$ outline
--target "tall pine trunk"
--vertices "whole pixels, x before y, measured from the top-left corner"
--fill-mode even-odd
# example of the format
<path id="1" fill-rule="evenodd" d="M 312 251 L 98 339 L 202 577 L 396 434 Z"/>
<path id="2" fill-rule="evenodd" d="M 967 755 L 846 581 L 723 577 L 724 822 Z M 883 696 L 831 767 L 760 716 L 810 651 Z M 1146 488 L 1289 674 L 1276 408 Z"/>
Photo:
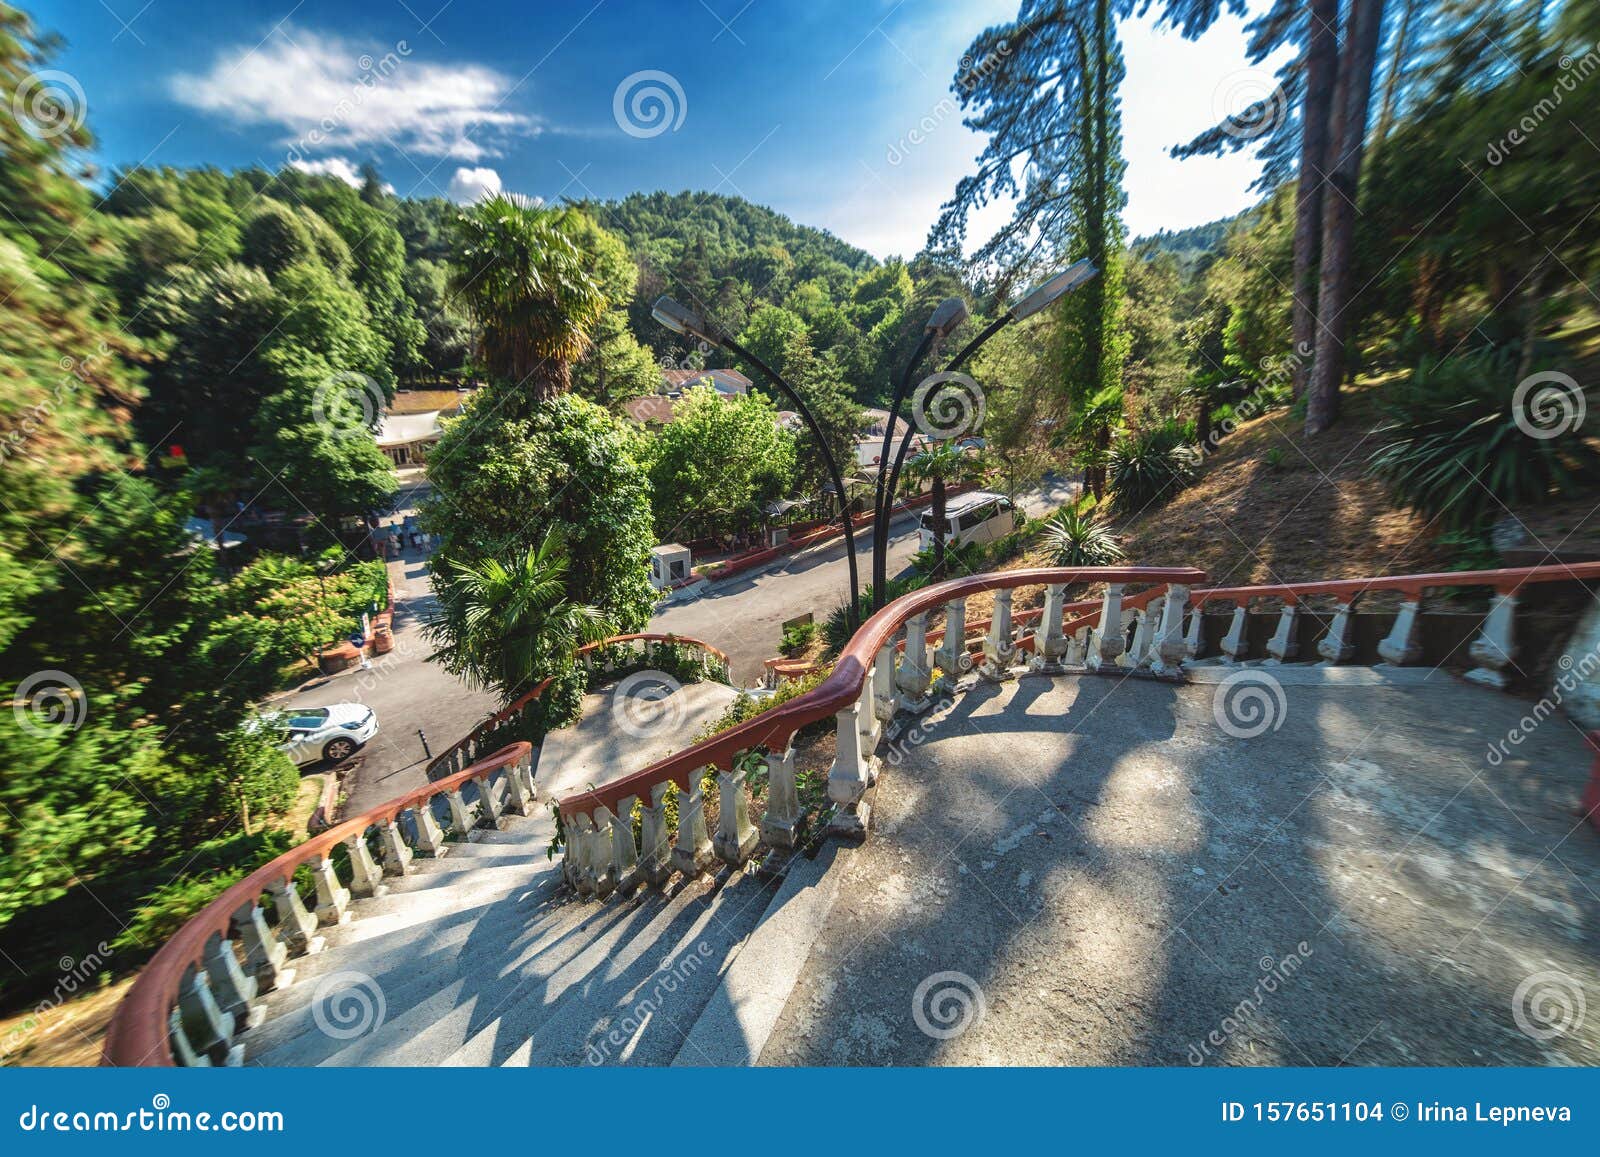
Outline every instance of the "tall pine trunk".
<path id="1" fill-rule="evenodd" d="M 1316 319 L 1315 358 L 1307 391 L 1306 433 L 1313 436 L 1329 428 L 1339 416 L 1340 388 L 1346 369 L 1346 348 L 1352 292 L 1356 204 L 1372 88 L 1373 74 L 1385 7 L 1384 0 L 1350 0 L 1329 137 L 1336 148 L 1325 194 Z"/>
<path id="2" fill-rule="evenodd" d="M 943 578 L 945 566 L 947 526 L 946 521 L 946 490 L 943 476 L 935 474 L 932 481 L 932 507 L 934 527 L 934 555 L 933 574 L 935 579 Z"/>
<path id="3" fill-rule="evenodd" d="M 1306 72 L 1293 253 L 1292 337 L 1293 341 L 1292 392 L 1297 399 L 1305 393 L 1309 381 L 1310 360 L 1306 355 L 1315 345 L 1317 270 L 1323 209 L 1323 190 L 1327 175 L 1329 130 L 1338 59 L 1337 29 L 1340 0 L 1310 0 Z"/>

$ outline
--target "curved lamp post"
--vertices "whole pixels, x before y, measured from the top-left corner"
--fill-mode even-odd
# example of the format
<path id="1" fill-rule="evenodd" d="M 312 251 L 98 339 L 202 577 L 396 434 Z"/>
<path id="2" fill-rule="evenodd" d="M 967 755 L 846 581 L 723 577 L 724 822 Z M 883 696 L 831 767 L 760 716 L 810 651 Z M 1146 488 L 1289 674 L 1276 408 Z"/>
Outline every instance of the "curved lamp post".
<path id="1" fill-rule="evenodd" d="M 928 325 L 929 336 L 918 347 L 897 386 L 883 453 L 880 459 L 874 523 L 874 610 L 883 605 L 882 593 L 887 581 L 888 517 L 899 478 L 914 432 L 908 425 L 891 463 L 889 459 L 889 437 L 915 368 L 932 342 L 955 328 L 966 316 L 965 305 L 958 299 L 949 299 L 936 310 Z M 945 366 L 944 374 L 954 374 L 990 339 L 1008 325 L 1035 315 L 1065 294 L 1094 277 L 1099 270 L 1085 258 L 1047 279 L 1030 291 L 1004 314 L 986 327 Z M 953 303 L 960 306 L 959 314 L 939 333 L 934 326 L 950 316 L 947 312 Z"/>
<path id="2" fill-rule="evenodd" d="M 842 475 L 825 435 L 806 401 L 774 370 L 730 336 L 709 324 L 700 316 L 664 294 L 654 304 L 651 315 L 672 332 L 696 338 L 716 347 L 725 349 L 746 360 L 793 402 L 816 440 L 835 488 L 845 535 L 850 588 L 848 619 L 852 635 L 859 627 L 860 589 L 853 526 Z"/>

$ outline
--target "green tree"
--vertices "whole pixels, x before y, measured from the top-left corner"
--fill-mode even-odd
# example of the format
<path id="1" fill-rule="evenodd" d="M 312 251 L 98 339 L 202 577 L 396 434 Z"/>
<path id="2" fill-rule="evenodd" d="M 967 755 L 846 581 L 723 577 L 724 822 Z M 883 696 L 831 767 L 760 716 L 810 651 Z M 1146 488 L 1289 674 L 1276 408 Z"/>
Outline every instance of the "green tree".
<path id="1" fill-rule="evenodd" d="M 752 395 L 721 399 L 713 389 L 692 389 L 675 409 L 674 420 L 650 440 L 645 452 L 654 503 L 657 540 L 664 542 L 745 528 L 759 520 L 761 503 L 784 495 L 794 478 L 796 459 L 795 435 L 777 425 L 777 409 L 764 396 Z"/>
<path id="2" fill-rule="evenodd" d="M 931 482 L 931 512 L 934 529 L 934 561 L 932 575 L 934 579 L 943 578 L 946 561 L 946 541 L 949 531 L 947 516 L 947 483 L 976 477 L 980 470 L 980 464 L 971 452 L 953 440 L 937 441 L 906 462 L 905 471 L 907 478 L 914 483 Z"/>

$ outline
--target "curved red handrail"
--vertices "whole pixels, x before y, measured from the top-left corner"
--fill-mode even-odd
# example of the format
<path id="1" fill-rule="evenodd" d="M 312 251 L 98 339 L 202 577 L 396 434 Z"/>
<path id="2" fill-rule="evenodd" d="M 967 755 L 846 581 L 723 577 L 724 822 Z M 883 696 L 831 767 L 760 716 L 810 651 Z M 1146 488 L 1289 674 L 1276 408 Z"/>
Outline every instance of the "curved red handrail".
<path id="1" fill-rule="evenodd" d="M 426 802 L 469 781 L 531 757 L 532 747 L 528 742 L 517 742 L 460 772 L 376 806 L 361 815 L 343 821 L 287 851 L 230 887 L 183 925 L 142 970 L 110 1020 L 101 1063 L 116 1066 L 170 1066 L 174 1063 L 168 1038 L 168 1012 L 177 1005 L 182 978 L 190 966 L 201 966 L 205 945 L 213 934 L 230 935 L 233 915 L 248 904 L 256 903 L 273 882 L 288 881 L 300 866 L 329 854 L 340 842 L 364 833 L 369 826 L 391 822 L 404 810 Z"/>
<path id="2" fill-rule="evenodd" d="M 1245 601 L 1271 597 L 1294 603 L 1304 598 L 1328 596 L 1347 602 L 1363 594 L 1378 591 L 1397 591 L 1410 598 L 1419 598 L 1426 589 L 1456 586 L 1489 586 L 1500 594 L 1513 594 L 1526 585 L 1559 581 L 1582 581 L 1600 579 L 1600 561 L 1472 571 L 1441 572 L 1344 580 L 1325 580 L 1193 590 L 1191 601 L 1197 605 L 1210 601 Z"/>
<path id="3" fill-rule="evenodd" d="M 696 773 L 709 765 L 727 770 L 738 753 L 755 747 L 782 748 L 799 728 L 840 711 L 859 698 L 867 674 L 881 648 L 910 617 L 953 600 L 988 590 L 1081 582 L 1186 584 L 1204 580 L 1205 573 L 1192 568 L 1042 568 L 993 573 L 950 580 L 913 591 L 886 605 L 863 624 L 843 650 L 829 676 L 815 688 L 745 722 L 612 783 L 559 801 L 564 820 L 603 806 L 615 812 L 621 801 L 632 796 L 647 798 L 653 786 L 668 780 L 687 792 Z"/>

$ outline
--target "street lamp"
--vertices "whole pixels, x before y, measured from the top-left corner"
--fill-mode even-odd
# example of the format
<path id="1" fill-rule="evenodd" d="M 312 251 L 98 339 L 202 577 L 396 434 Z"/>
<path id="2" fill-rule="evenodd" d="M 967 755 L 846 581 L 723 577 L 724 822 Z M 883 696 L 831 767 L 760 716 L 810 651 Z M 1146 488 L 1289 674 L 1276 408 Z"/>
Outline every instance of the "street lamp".
<path id="1" fill-rule="evenodd" d="M 1031 290 L 1004 314 L 986 327 L 945 366 L 944 374 L 954 374 L 993 336 L 1008 325 L 1035 315 L 1065 294 L 1090 280 L 1099 270 L 1085 258 L 1054 275 Z M 884 452 L 879 463 L 879 486 L 874 521 L 874 610 L 882 605 L 882 591 L 887 581 L 888 516 L 901 470 L 914 433 L 908 426 L 890 465 L 888 450 L 889 437 L 886 432 Z M 890 420 L 891 431 L 914 369 L 924 355 L 932 340 L 925 338 L 908 365 L 894 396 Z M 959 299 L 951 299 L 941 304 L 928 323 L 930 334 L 954 301 L 959 305 Z M 939 336 L 945 336 L 966 317 L 963 304 L 959 315 Z"/>
<path id="2" fill-rule="evenodd" d="M 859 609 L 860 593 L 854 534 L 842 475 L 826 437 L 806 401 L 773 369 L 727 334 L 669 296 L 663 295 L 653 305 L 652 316 L 672 332 L 692 337 L 728 351 L 747 361 L 793 402 L 817 442 L 836 492 L 844 527 L 850 588 L 848 611 L 849 628 L 852 634 L 860 627 Z"/>

